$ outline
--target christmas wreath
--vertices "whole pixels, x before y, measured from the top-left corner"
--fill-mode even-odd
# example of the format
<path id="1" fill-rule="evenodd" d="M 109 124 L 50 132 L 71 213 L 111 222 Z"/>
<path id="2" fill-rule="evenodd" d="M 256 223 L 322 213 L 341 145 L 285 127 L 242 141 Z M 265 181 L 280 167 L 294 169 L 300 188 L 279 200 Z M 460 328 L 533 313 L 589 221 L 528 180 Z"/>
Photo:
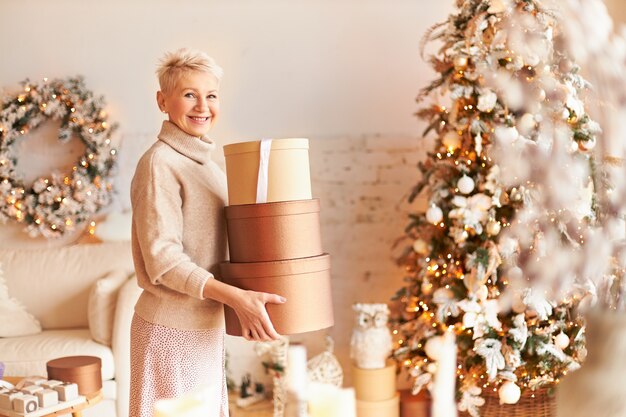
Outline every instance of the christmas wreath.
<path id="1" fill-rule="evenodd" d="M 116 126 L 108 124 L 103 97 L 95 97 L 91 91 L 87 90 L 81 77 L 47 80 L 40 83 L 24 81 L 22 91 L 16 95 L 5 98 L 0 104 L 0 221 L 13 220 L 27 225 L 26 229 L 31 236 L 59 237 L 73 230 L 78 225 L 88 220 L 101 208 L 109 204 L 112 198 L 112 175 L 117 151 L 111 147 L 111 135 Z M 59 140 L 65 142 L 74 136 L 79 138 L 85 146 L 85 152 L 74 165 L 69 173 L 54 172 L 47 176 L 38 178 L 30 185 L 25 184 L 16 170 L 17 154 L 14 146 L 18 140 L 48 120 L 60 120 Z"/>

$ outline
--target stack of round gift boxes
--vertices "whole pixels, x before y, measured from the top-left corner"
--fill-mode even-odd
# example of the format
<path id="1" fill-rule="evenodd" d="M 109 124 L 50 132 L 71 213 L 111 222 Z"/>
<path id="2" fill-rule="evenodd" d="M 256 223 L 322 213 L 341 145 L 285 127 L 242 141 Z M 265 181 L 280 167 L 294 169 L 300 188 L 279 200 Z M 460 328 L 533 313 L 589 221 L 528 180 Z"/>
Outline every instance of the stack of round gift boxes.
<path id="1" fill-rule="evenodd" d="M 271 141 L 259 141 L 231 144 L 224 147 L 228 188 L 229 205 L 225 209 L 229 247 L 230 261 L 220 264 L 223 281 L 243 289 L 279 294 L 287 299 L 286 304 L 267 304 L 267 311 L 277 332 L 283 335 L 295 334 L 328 328 L 334 324 L 330 280 L 330 257 L 322 250 L 320 230 L 320 200 L 312 199 L 311 192 L 308 150 L 308 139 L 275 139 Z M 241 336 L 241 328 L 235 312 L 225 305 L 226 332 L 231 335 Z M 262 198 L 258 198 L 259 190 L 264 190 Z"/>

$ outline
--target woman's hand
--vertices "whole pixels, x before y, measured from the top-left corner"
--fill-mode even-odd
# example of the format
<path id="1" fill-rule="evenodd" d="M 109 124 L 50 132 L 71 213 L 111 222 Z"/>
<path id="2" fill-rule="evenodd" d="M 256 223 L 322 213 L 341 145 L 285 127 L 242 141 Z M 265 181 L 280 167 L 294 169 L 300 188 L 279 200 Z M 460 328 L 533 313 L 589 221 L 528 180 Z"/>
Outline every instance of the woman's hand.
<path id="1" fill-rule="evenodd" d="M 269 317 L 265 306 L 267 303 L 282 304 L 287 301 L 284 297 L 274 294 L 243 290 L 214 279 L 209 279 L 205 284 L 203 291 L 204 298 L 211 298 L 229 306 L 234 310 L 238 317 L 242 330 L 242 334 L 245 339 L 253 341 L 266 341 L 277 340 L 281 337 L 276 331 Z"/>
<path id="2" fill-rule="evenodd" d="M 242 334 L 245 339 L 255 341 L 267 341 L 280 339 L 280 335 L 276 332 L 267 312 L 265 305 L 268 303 L 281 304 L 286 302 L 286 298 L 273 294 L 241 290 L 241 293 L 228 304 L 235 312 L 239 319 L 242 330 Z"/>

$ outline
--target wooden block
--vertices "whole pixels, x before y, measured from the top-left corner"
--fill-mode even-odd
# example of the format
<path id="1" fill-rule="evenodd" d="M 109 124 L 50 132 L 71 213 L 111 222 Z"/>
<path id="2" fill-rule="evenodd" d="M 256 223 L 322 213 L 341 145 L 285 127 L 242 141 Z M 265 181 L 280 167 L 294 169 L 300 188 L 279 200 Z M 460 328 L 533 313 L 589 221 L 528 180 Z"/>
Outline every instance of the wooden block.
<path id="1" fill-rule="evenodd" d="M 40 408 L 44 408 L 52 406 L 58 404 L 59 400 L 59 396 L 58 392 L 52 389 L 44 389 L 35 393 L 38 399 L 38 403 Z"/>
<path id="2" fill-rule="evenodd" d="M 36 396 L 32 395 L 24 395 L 19 397 L 18 397 L 13 400 L 13 410 L 19 413 L 25 414 L 33 412 L 38 409 L 38 400 Z"/>
<path id="3" fill-rule="evenodd" d="M 0 409 L 9 410 L 13 410 L 13 400 L 19 397 L 24 396 L 24 394 L 16 390 L 11 390 L 11 391 L 0 394 Z"/>
<path id="4" fill-rule="evenodd" d="M 54 390 L 58 393 L 59 399 L 61 401 L 69 401 L 74 399 L 78 397 L 78 387 L 76 383 L 62 383 L 62 384 L 54 386 Z"/>
<path id="5" fill-rule="evenodd" d="M 36 385 L 30 385 L 22 388 L 20 391 L 24 393 L 24 394 L 33 395 L 38 391 L 40 391 L 44 389 L 42 386 Z"/>
<path id="6" fill-rule="evenodd" d="M 46 389 L 53 389 L 55 386 L 63 384 L 61 383 L 63 382 L 56 380 L 48 380 L 40 385 Z"/>

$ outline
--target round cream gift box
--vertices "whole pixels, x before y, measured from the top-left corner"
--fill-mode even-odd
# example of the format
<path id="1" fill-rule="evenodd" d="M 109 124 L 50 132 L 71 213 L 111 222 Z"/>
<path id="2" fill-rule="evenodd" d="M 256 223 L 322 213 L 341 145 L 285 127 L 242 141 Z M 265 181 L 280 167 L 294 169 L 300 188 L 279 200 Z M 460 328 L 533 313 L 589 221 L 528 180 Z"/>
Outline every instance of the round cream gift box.
<path id="1" fill-rule="evenodd" d="M 399 417 L 400 413 L 400 396 L 397 392 L 392 398 L 384 401 L 362 401 L 357 399 L 357 413 L 358 417 Z"/>
<path id="2" fill-rule="evenodd" d="M 396 364 L 392 361 L 388 361 L 384 368 L 372 369 L 363 369 L 352 365 L 352 369 L 353 383 L 355 390 L 357 400 L 361 401 L 370 402 L 386 401 L 392 399 L 396 394 Z"/>
<path id="3" fill-rule="evenodd" d="M 252 263 L 233 263 L 227 262 L 220 264 L 223 280 L 227 283 L 243 289 L 276 294 L 286 298 L 287 302 L 283 304 L 267 304 L 266 309 L 276 331 L 282 335 L 298 334 L 328 328 L 334 324 L 331 290 L 330 273 L 330 257 L 328 253 L 315 257 L 281 261 Z M 224 306 L 226 326 L 226 333 L 235 336 L 243 336 L 237 314 L 229 306 Z"/>
<path id="4" fill-rule="evenodd" d="M 309 148 L 308 139 L 302 138 L 290 138 L 288 139 L 273 139 L 269 155 L 267 186 L 267 200 L 262 202 L 273 202 L 312 199 L 308 150 Z M 224 146 L 228 191 L 229 205 L 253 204 L 257 202 L 257 184 L 259 176 L 261 140 L 231 144 Z"/>

